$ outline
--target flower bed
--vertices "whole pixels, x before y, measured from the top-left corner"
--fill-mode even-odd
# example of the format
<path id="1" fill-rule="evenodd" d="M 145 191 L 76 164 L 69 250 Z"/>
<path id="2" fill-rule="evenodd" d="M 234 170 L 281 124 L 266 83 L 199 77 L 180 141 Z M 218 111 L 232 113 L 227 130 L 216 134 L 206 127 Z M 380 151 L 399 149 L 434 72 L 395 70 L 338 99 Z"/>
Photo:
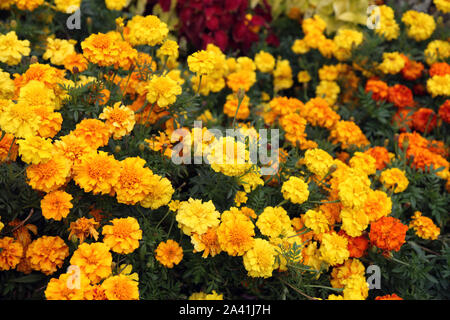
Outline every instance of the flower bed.
<path id="1" fill-rule="evenodd" d="M 179 1 L 171 6 L 180 24 L 171 27 L 166 16 L 146 14 L 143 1 L 75 0 L 71 1 L 9 0 L 0 4 L 0 131 L 0 295 L 6 299 L 109 300 L 164 299 L 447 299 L 449 264 L 448 214 L 450 183 L 448 152 L 450 113 L 450 34 L 444 23 L 449 1 L 435 1 L 435 15 L 379 3 L 363 25 L 358 20 L 342 25 L 320 16 L 321 10 L 309 16 L 297 8 L 288 6 L 274 15 L 274 2 L 220 1 Z M 171 5 L 161 3 L 166 12 Z"/>

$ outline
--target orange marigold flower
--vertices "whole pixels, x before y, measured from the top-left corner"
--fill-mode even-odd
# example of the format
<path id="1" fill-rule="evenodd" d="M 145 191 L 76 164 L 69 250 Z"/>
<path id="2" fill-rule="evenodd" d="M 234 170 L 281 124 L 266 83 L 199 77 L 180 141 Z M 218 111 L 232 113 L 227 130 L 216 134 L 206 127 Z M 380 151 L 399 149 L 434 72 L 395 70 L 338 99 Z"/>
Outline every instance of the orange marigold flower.
<path id="1" fill-rule="evenodd" d="M 55 190 L 63 186 L 67 181 L 70 175 L 71 165 L 70 161 L 65 158 L 59 154 L 54 154 L 52 159 L 46 163 L 34 164 L 28 166 L 26 170 L 27 174 L 28 183 L 33 189 L 45 192 L 50 192 Z"/>
<path id="2" fill-rule="evenodd" d="M 108 300 L 107 296 L 106 298 L 105 290 L 100 283 L 96 285 L 92 285 L 87 288 L 86 289 L 84 293 L 84 300 Z"/>
<path id="3" fill-rule="evenodd" d="M 375 163 L 376 169 L 379 170 L 383 170 L 390 161 L 390 158 L 388 150 L 384 147 L 377 146 L 367 149 L 364 153 L 368 154 L 374 158 L 376 162 Z"/>
<path id="4" fill-rule="evenodd" d="M 113 107 L 108 107 L 104 108 L 102 113 L 99 115 L 99 119 L 106 120 L 105 123 L 109 128 L 115 140 L 120 139 L 124 136 L 128 134 L 133 130 L 135 123 L 135 116 L 133 110 L 125 106 L 121 105 L 121 102 L 116 102 Z"/>
<path id="5" fill-rule="evenodd" d="M 350 258 L 359 258 L 365 255 L 366 252 L 368 247 L 369 241 L 366 235 L 364 234 L 360 236 L 356 237 L 352 237 L 346 234 L 344 230 L 339 230 L 338 234 L 347 238 L 348 242 L 348 246 L 347 248 L 350 253 Z"/>
<path id="6" fill-rule="evenodd" d="M 397 295 L 397 294 L 394 293 L 390 295 L 379 296 L 375 297 L 375 300 L 403 300 L 402 298 Z"/>
<path id="7" fill-rule="evenodd" d="M 389 88 L 387 84 L 383 81 L 374 79 L 371 79 L 366 82 L 365 93 L 372 92 L 372 99 L 378 101 L 382 100 L 386 100 L 388 96 L 388 92 Z"/>
<path id="8" fill-rule="evenodd" d="M 47 219 L 53 219 L 59 221 L 68 216 L 70 210 L 73 206 L 71 200 L 74 198 L 69 194 L 64 191 L 58 190 L 49 193 L 45 195 L 41 202 L 42 215 Z"/>
<path id="9" fill-rule="evenodd" d="M 218 254 L 222 251 L 219 244 L 217 234 L 217 227 L 210 227 L 206 232 L 200 235 L 194 232 L 191 236 L 191 242 L 194 247 L 194 253 L 203 251 L 202 257 L 207 258 L 210 254 L 211 258 Z"/>
<path id="10" fill-rule="evenodd" d="M 85 155 L 81 158 L 80 163 L 74 165 L 74 182 L 87 192 L 92 192 L 95 194 L 108 194 L 113 191 L 113 187 L 118 181 L 120 174 L 120 162 L 115 159 L 112 155 L 108 155 L 106 152 L 101 151 L 97 152 L 93 152 Z"/>
<path id="11" fill-rule="evenodd" d="M 84 119 L 77 124 L 75 130 L 71 133 L 78 137 L 83 138 L 86 142 L 88 144 L 94 149 L 107 145 L 111 134 L 110 128 L 103 122 L 97 119 Z"/>
<path id="12" fill-rule="evenodd" d="M 337 122 L 336 126 L 332 129 L 330 133 L 329 138 L 334 144 L 341 143 L 341 148 L 346 149 L 353 145 L 360 147 L 365 146 L 370 144 L 368 140 L 364 134 L 358 126 L 352 121 L 346 121 L 342 120 Z"/>
<path id="13" fill-rule="evenodd" d="M 424 216 L 423 217 L 421 212 L 417 211 L 416 211 L 413 216 L 409 227 L 414 229 L 416 233 L 420 238 L 432 240 L 436 240 L 438 237 L 440 233 L 440 228 L 436 226 L 430 218 Z"/>
<path id="14" fill-rule="evenodd" d="M 92 218 L 88 218 L 82 217 L 75 221 L 70 223 L 69 232 L 69 237 L 68 235 L 69 240 L 74 240 L 78 239 L 80 244 L 84 242 L 85 239 L 91 236 L 97 241 L 98 237 L 98 233 L 97 229 L 100 223 L 96 221 Z"/>
<path id="15" fill-rule="evenodd" d="M 54 141 L 53 145 L 55 150 L 63 157 L 69 160 L 72 165 L 80 163 L 83 156 L 90 153 L 95 150 L 95 149 L 86 142 L 82 137 L 78 137 L 72 134 L 60 137 L 59 140 Z"/>
<path id="16" fill-rule="evenodd" d="M 443 76 L 447 74 L 450 74 L 450 66 L 448 63 L 444 62 L 437 62 L 432 64 L 429 70 L 429 76 L 432 77 L 436 75 L 441 76 Z"/>
<path id="17" fill-rule="evenodd" d="M 59 278 L 52 278 L 47 285 L 46 289 L 44 293 L 47 300 L 84 300 L 84 296 L 85 292 L 89 286 L 89 279 L 83 274 L 74 274 L 75 270 L 69 273 L 64 273 L 59 276 Z"/>
<path id="18" fill-rule="evenodd" d="M 125 275 L 121 274 L 119 275 L 113 276 L 106 279 L 101 285 L 108 300 L 139 300 L 139 295 L 138 282 L 131 279 Z"/>
<path id="19" fill-rule="evenodd" d="M 6 133 L 2 139 L 0 141 L 0 162 L 7 161 L 5 160 L 15 161 L 17 157 L 18 153 L 18 144 L 15 142 L 14 137 L 12 134 Z M 0 131 L 0 137 L 2 134 L 1 129 Z M 8 157 L 9 154 L 9 159 Z"/>
<path id="20" fill-rule="evenodd" d="M 424 65 L 420 62 L 415 61 L 408 58 L 404 55 L 402 55 L 402 56 L 405 61 L 405 65 L 401 71 L 402 77 L 406 80 L 412 81 L 417 79 L 420 78 L 424 69 Z"/>
<path id="21" fill-rule="evenodd" d="M 438 114 L 439 116 L 444 122 L 449 123 L 450 123 L 450 101 L 448 98 L 439 108 Z"/>
<path id="22" fill-rule="evenodd" d="M 405 86 L 400 84 L 396 84 L 388 89 L 388 101 L 394 104 L 396 107 L 401 108 L 414 105 L 414 101 L 412 92 L 409 88 Z"/>
<path id="23" fill-rule="evenodd" d="M 393 217 L 383 217 L 378 220 L 370 224 L 370 230 L 369 237 L 372 244 L 383 250 L 388 251 L 394 250 L 395 251 L 399 251 L 401 247 L 405 242 L 405 236 L 409 226 L 403 224 L 400 220 Z"/>
<path id="24" fill-rule="evenodd" d="M 436 126 L 437 124 L 437 117 L 435 113 L 432 109 L 426 108 L 419 108 L 412 116 L 412 125 L 414 129 L 419 131 L 423 133 L 432 131 Z"/>
<path id="25" fill-rule="evenodd" d="M 79 267 L 81 272 L 88 277 L 92 284 L 95 284 L 111 275 L 112 269 L 112 256 L 107 245 L 101 242 L 90 243 L 92 244 L 84 243 L 80 244 L 73 254 L 69 264 Z"/>
<path id="26" fill-rule="evenodd" d="M 222 250 L 227 252 L 230 256 L 240 256 L 253 247 L 255 231 L 254 230 L 254 225 L 247 216 L 239 212 L 227 211 L 222 214 L 221 223 L 217 229 L 218 240 Z"/>
<path id="27" fill-rule="evenodd" d="M 73 73 L 80 73 L 85 71 L 88 67 L 88 62 L 85 57 L 81 54 L 75 53 L 74 53 L 67 55 L 64 59 L 64 68 L 68 70 Z"/>
<path id="28" fill-rule="evenodd" d="M 0 270 L 7 270 L 14 269 L 18 265 L 21 260 L 23 253 L 23 247 L 21 243 L 17 241 L 10 237 L 0 238 Z"/>
<path id="29" fill-rule="evenodd" d="M 412 111 L 408 108 L 403 108 L 397 110 L 392 119 L 392 123 L 397 126 L 400 132 L 404 132 L 411 128 L 412 128 Z"/>
<path id="30" fill-rule="evenodd" d="M 160 243 L 155 251 L 156 256 L 155 257 L 160 263 L 166 267 L 171 268 L 175 265 L 179 264 L 183 257 L 183 251 L 179 244 L 175 241 L 170 239 L 165 242 Z"/>
<path id="31" fill-rule="evenodd" d="M 58 236 L 43 236 L 31 242 L 26 252 L 26 257 L 29 262 L 32 269 L 35 270 L 40 271 L 47 275 L 53 274 L 59 268 L 63 265 L 65 259 L 69 254 L 69 249 L 65 242 Z"/>
<path id="32" fill-rule="evenodd" d="M 142 238 L 142 231 L 139 226 L 138 222 L 135 218 L 131 217 L 125 218 L 118 218 L 111 220 L 112 225 L 107 225 L 103 227 L 102 233 L 104 236 L 103 242 L 110 247 L 112 251 L 121 254 L 128 254 L 132 252 L 139 247 L 139 242 Z"/>
<path id="33" fill-rule="evenodd" d="M 331 129 L 335 126 L 340 119 L 340 115 L 333 110 L 330 105 L 325 99 L 318 97 L 309 100 L 304 106 L 304 111 L 301 113 L 309 123 L 314 126 L 319 126 L 324 128 Z"/>

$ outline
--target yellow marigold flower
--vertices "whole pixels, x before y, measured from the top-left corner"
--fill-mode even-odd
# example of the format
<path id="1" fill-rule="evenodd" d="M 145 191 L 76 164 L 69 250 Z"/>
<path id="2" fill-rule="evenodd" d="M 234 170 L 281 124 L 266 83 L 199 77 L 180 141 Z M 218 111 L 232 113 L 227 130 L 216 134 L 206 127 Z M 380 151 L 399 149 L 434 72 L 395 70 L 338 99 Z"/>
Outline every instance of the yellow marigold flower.
<path id="1" fill-rule="evenodd" d="M 338 47 L 335 42 L 331 39 L 326 38 L 322 37 L 319 37 L 317 46 L 320 53 L 326 58 L 332 58 L 336 51 L 337 51 Z"/>
<path id="2" fill-rule="evenodd" d="M 339 47 L 347 50 L 351 50 L 356 47 L 357 47 L 362 43 L 363 39 L 363 33 L 355 30 L 347 29 L 339 29 L 333 40 L 337 45 Z"/>
<path id="3" fill-rule="evenodd" d="M 364 276 L 359 274 L 353 274 L 343 281 L 344 285 L 343 296 L 344 300 L 364 300 L 368 297 L 369 286 Z"/>
<path id="4" fill-rule="evenodd" d="M 221 294 L 219 294 L 214 290 L 213 289 L 211 294 L 207 294 L 203 292 L 199 292 L 191 294 L 191 295 L 189 298 L 189 300 L 223 300 L 223 295 Z"/>
<path id="5" fill-rule="evenodd" d="M 267 240 L 256 238 L 254 242 L 254 246 L 243 255 L 243 260 L 244 266 L 248 273 L 248 276 L 253 277 L 261 277 L 266 278 L 271 277 L 274 269 L 275 259 L 276 252 L 274 246 L 269 242 Z"/>
<path id="6" fill-rule="evenodd" d="M 368 196 L 370 189 L 371 182 L 369 178 L 363 172 L 352 170 L 347 172 L 347 173 L 339 183 L 339 187 L 338 195 L 339 199 L 344 207 L 348 208 L 352 208 L 357 210 L 362 208 Z"/>
<path id="7" fill-rule="evenodd" d="M 237 191 L 235 196 L 234 201 L 237 207 L 241 206 L 241 204 L 246 203 L 248 199 L 247 194 L 245 191 Z"/>
<path id="8" fill-rule="evenodd" d="M 17 241 L 10 237 L 4 237 L 0 239 L 0 270 L 7 270 L 14 269 L 20 262 L 23 255 L 23 247 L 21 243 Z"/>
<path id="9" fill-rule="evenodd" d="M 320 81 L 316 88 L 316 96 L 324 99 L 331 105 L 335 104 L 341 90 L 338 84 L 334 81 L 329 81 L 323 80 L 321 81 Z"/>
<path id="10" fill-rule="evenodd" d="M 368 140 L 364 134 L 361 130 L 353 121 L 349 121 L 339 120 L 331 130 L 329 138 L 333 143 L 341 143 L 341 148 L 346 149 L 353 145 L 359 147 L 366 146 L 370 144 Z"/>
<path id="11" fill-rule="evenodd" d="M 433 240 L 437 239 L 440 233 L 440 228 L 436 226 L 430 218 L 422 216 L 422 212 L 416 211 L 413 216 L 409 227 L 413 229 L 416 233 L 416 235 L 423 239 Z"/>
<path id="12" fill-rule="evenodd" d="M 139 242 L 142 238 L 142 232 L 136 219 L 132 217 L 128 217 L 126 218 L 118 218 L 111 220 L 112 225 L 106 225 L 103 227 L 102 234 L 104 236 L 103 241 L 114 252 L 121 254 L 128 254 L 132 252 L 139 247 Z"/>
<path id="13" fill-rule="evenodd" d="M 327 299 L 328 300 L 344 300 L 343 296 L 341 295 L 330 294 Z"/>
<path id="14" fill-rule="evenodd" d="M 59 221 L 66 217 L 70 212 L 70 210 L 73 206 L 71 202 L 73 198 L 70 194 L 64 191 L 57 190 L 49 193 L 45 195 L 41 202 L 42 215 L 47 219 L 53 219 Z"/>
<path id="15" fill-rule="evenodd" d="M 94 148 L 87 143 L 82 137 L 75 136 L 73 133 L 68 135 L 60 137 L 60 140 L 56 140 L 53 145 L 56 152 L 70 161 L 72 165 L 81 163 L 81 160 L 83 156 L 90 153 L 94 151 Z"/>
<path id="16" fill-rule="evenodd" d="M 26 251 L 26 258 L 30 264 L 31 268 L 34 270 L 40 271 L 47 275 L 53 274 L 59 268 L 63 265 L 64 261 L 69 254 L 69 249 L 65 242 L 58 236 L 43 236 L 30 243 Z"/>
<path id="17" fill-rule="evenodd" d="M 255 189 L 258 185 L 264 185 L 264 181 L 261 177 L 259 170 L 255 170 L 253 171 L 248 172 L 239 178 L 238 184 L 244 187 L 245 193 L 249 193 Z"/>
<path id="18" fill-rule="evenodd" d="M 450 2 L 447 0 L 433 0 L 433 1 L 435 5 L 438 10 L 444 13 L 449 13 L 450 11 Z"/>
<path id="19" fill-rule="evenodd" d="M 11 5 L 13 5 L 14 4 L 16 0 L 5 0 L 0 3 L 0 10 L 6 10 L 10 9 Z"/>
<path id="20" fill-rule="evenodd" d="M 402 21 L 407 27 L 407 33 L 408 37 L 415 39 L 417 41 L 422 41 L 428 39 L 433 33 L 436 27 L 436 24 L 434 20 L 433 16 L 429 15 L 425 13 L 413 10 L 409 10 L 404 13 L 402 17 Z"/>
<path id="21" fill-rule="evenodd" d="M 105 0 L 106 7 L 110 10 L 114 10 L 119 11 L 123 9 L 127 4 L 127 0 Z"/>
<path id="22" fill-rule="evenodd" d="M 129 204 L 135 204 L 145 199 L 147 195 L 151 192 L 153 184 L 152 185 L 153 173 L 150 169 L 145 167 L 146 161 L 139 157 L 128 157 L 120 162 L 121 165 L 119 178 L 113 187 L 116 194 L 117 201 L 120 203 Z"/>
<path id="23" fill-rule="evenodd" d="M 64 13 L 70 13 L 70 14 L 74 13 L 77 9 L 78 8 L 80 8 L 81 2 L 81 0 L 55 0 L 54 3 L 55 1 L 56 10 L 57 10 Z"/>
<path id="24" fill-rule="evenodd" d="M 3 72 L 0 68 L 0 99 L 5 99 L 10 100 L 8 99 L 14 98 L 13 97 L 15 90 L 15 86 L 14 82 L 11 78 L 9 73 L 7 72 Z M 0 111 L 2 111 L 2 107 L 0 107 Z"/>
<path id="25" fill-rule="evenodd" d="M 290 60 L 285 59 L 283 60 L 278 60 L 276 64 L 276 68 L 274 69 L 273 74 L 274 80 L 273 78 L 274 91 L 278 91 L 291 88 L 293 84 L 293 80 L 292 71 L 289 61 Z"/>
<path id="26" fill-rule="evenodd" d="M 20 88 L 20 91 L 18 101 L 20 103 L 24 103 L 34 108 L 47 106 L 53 111 L 56 106 L 56 97 L 53 90 L 46 87 L 44 83 L 36 80 L 32 80 Z"/>
<path id="27" fill-rule="evenodd" d="M 320 255 L 320 251 L 317 248 L 317 242 L 313 241 L 311 241 L 303 248 L 302 253 L 302 263 L 307 266 L 311 267 L 314 270 L 319 271 L 321 267 L 322 263 L 322 259 Z"/>
<path id="28" fill-rule="evenodd" d="M 223 213 L 221 217 L 221 222 L 217 230 L 218 241 L 222 250 L 233 256 L 242 256 L 244 253 L 252 248 L 254 244 L 254 238 L 255 233 L 254 229 L 254 225 L 246 215 L 237 210 L 230 210 Z"/>
<path id="29" fill-rule="evenodd" d="M 8 65 L 15 65 L 19 64 L 23 56 L 28 56 L 31 50 L 30 47 L 30 42 L 27 40 L 19 40 L 15 31 L 11 31 L 6 34 L 0 34 L 0 62 L 4 63 Z"/>
<path id="30" fill-rule="evenodd" d="M 400 72 L 404 67 L 405 65 L 405 61 L 400 53 L 396 52 L 384 52 L 383 55 L 383 60 L 381 64 L 379 64 L 378 69 L 384 73 L 387 74 L 396 74 Z"/>
<path id="31" fill-rule="evenodd" d="M 438 61 L 443 61 L 447 58 L 450 57 L 450 44 L 448 41 L 442 40 L 434 40 L 430 42 L 429 42 L 424 52 L 425 57 L 425 61 L 430 65 Z"/>
<path id="32" fill-rule="evenodd" d="M 188 65 L 191 72 L 197 73 L 199 75 L 206 75 L 211 74 L 214 70 L 216 54 L 213 51 L 201 50 L 194 53 L 187 58 Z"/>
<path id="33" fill-rule="evenodd" d="M 222 137 L 213 141 L 209 146 L 207 151 L 208 153 L 207 158 L 213 170 L 217 172 L 221 172 L 226 175 L 231 176 L 242 176 L 251 169 L 252 165 L 249 161 L 249 153 L 246 149 L 246 146 L 243 142 L 237 141 L 232 137 Z"/>
<path id="34" fill-rule="evenodd" d="M 46 287 L 44 294 L 47 300 L 84 300 L 85 291 L 88 290 L 90 281 L 83 273 L 79 274 L 75 274 L 72 272 L 70 273 L 64 273 L 59 276 L 59 278 L 51 278 Z"/>
<path id="35" fill-rule="evenodd" d="M 322 234 L 330 230 L 330 226 L 328 220 L 324 214 L 323 213 L 323 212 L 318 209 L 314 210 L 308 210 L 302 217 L 305 226 L 313 231 L 316 235 Z"/>
<path id="36" fill-rule="evenodd" d="M 380 178 L 380 182 L 381 182 L 389 189 L 393 188 L 394 189 L 394 193 L 399 193 L 405 191 L 408 186 L 409 182 L 406 176 L 406 172 L 402 170 L 397 168 L 390 168 L 392 169 L 387 169 L 382 172 Z"/>
<path id="37" fill-rule="evenodd" d="M 431 93 L 432 97 L 435 97 L 440 95 L 445 96 L 450 96 L 450 74 L 446 74 L 441 76 L 437 75 L 436 75 L 431 78 L 427 80 L 427 91 Z"/>
<path id="38" fill-rule="evenodd" d="M 155 251 L 155 258 L 164 266 L 168 268 L 172 268 L 176 265 L 180 263 L 183 257 L 183 251 L 180 245 L 175 241 L 170 239 L 165 242 L 161 242 L 158 246 Z"/>
<path id="39" fill-rule="evenodd" d="M 241 70 L 229 74 L 227 77 L 226 85 L 234 92 L 238 92 L 240 88 L 247 92 L 253 85 L 256 81 L 256 73 L 253 71 L 245 70 Z"/>
<path id="40" fill-rule="evenodd" d="M 369 222 L 375 221 L 381 218 L 390 214 L 392 210 L 392 201 L 390 197 L 384 192 L 380 190 L 370 190 L 368 194 L 367 198 L 364 204 L 363 209 L 369 218 Z"/>
<path id="41" fill-rule="evenodd" d="M 55 190 L 59 188 L 64 185 L 67 181 L 69 177 L 71 168 L 71 164 L 69 160 L 58 154 L 54 154 L 52 158 L 48 162 L 44 163 L 36 164 L 29 165 L 26 170 L 27 174 L 27 182 L 33 189 L 45 192 L 50 192 Z"/>
<path id="42" fill-rule="evenodd" d="M 361 261 L 357 259 L 347 259 L 343 265 L 334 267 L 331 273 L 331 278 L 330 282 L 333 288 L 345 288 L 345 282 L 350 276 L 355 275 L 365 276 L 365 268 Z"/>
<path id="43" fill-rule="evenodd" d="M 305 164 L 309 171 L 313 173 L 320 179 L 324 178 L 329 171 L 333 163 L 333 158 L 325 151 L 321 149 L 315 148 L 313 149 L 309 149 L 305 152 L 305 156 L 302 162 Z"/>
<path id="44" fill-rule="evenodd" d="M 167 36 L 169 31 L 166 23 L 160 21 L 158 17 L 153 15 L 149 15 L 145 17 L 137 15 L 135 15 L 132 19 L 128 21 L 127 26 L 129 29 L 129 33 L 128 38 L 130 42 L 133 46 L 141 45 L 145 45 L 154 46 L 163 42 Z"/>
<path id="45" fill-rule="evenodd" d="M 343 236 L 341 236 L 334 232 L 330 233 L 325 233 L 323 234 L 319 251 L 323 260 L 332 266 L 338 265 L 344 263 L 344 261 L 348 259 L 350 253 L 347 248 L 348 244 L 347 239 Z"/>
<path id="46" fill-rule="evenodd" d="M 319 79 L 322 81 L 336 81 L 339 74 L 339 70 L 337 66 L 335 65 L 324 65 L 323 67 L 319 69 L 318 73 L 319 75 Z"/>
<path id="47" fill-rule="evenodd" d="M 196 233 L 200 235 L 206 232 L 209 227 L 215 227 L 219 225 L 219 219 L 220 213 L 216 209 L 212 201 L 202 202 L 201 200 L 189 198 L 189 200 L 181 202 L 178 210 L 176 216 L 176 220 L 180 228 L 185 234 L 189 236 L 193 233 Z"/>
<path id="48" fill-rule="evenodd" d="M 299 83 L 306 83 L 310 81 L 311 81 L 311 77 L 308 71 L 302 70 L 304 71 L 299 71 L 297 75 L 297 79 Z"/>
<path id="49" fill-rule="evenodd" d="M 290 200 L 291 202 L 297 204 L 301 204 L 308 200 L 309 194 L 308 185 L 302 178 L 291 176 L 287 181 L 283 183 L 281 190 L 283 196 L 286 200 Z"/>
<path id="50" fill-rule="evenodd" d="M 172 104 L 176 101 L 178 95 L 182 94 L 182 88 L 177 82 L 170 78 L 166 76 L 159 76 L 153 75 L 146 87 L 148 91 L 147 96 L 147 100 L 151 103 L 157 103 L 159 107 L 167 107 Z"/>
<path id="51" fill-rule="evenodd" d="M 364 230 L 368 227 L 369 223 L 369 216 L 365 213 L 364 209 L 353 209 L 344 207 L 341 211 L 340 215 L 342 222 L 341 229 L 345 231 L 349 236 L 353 237 L 357 237 L 361 235 Z"/>
<path id="52" fill-rule="evenodd" d="M 92 192 L 95 194 L 110 194 L 119 179 L 121 165 L 112 155 L 108 155 L 106 152 L 100 151 L 98 152 L 92 152 L 83 156 L 80 160 L 80 163 L 76 163 L 73 168 L 74 177 L 73 178 L 76 184 L 80 186 L 86 192 Z"/>
<path id="53" fill-rule="evenodd" d="M 107 145 L 111 134 L 110 128 L 103 122 L 97 119 L 84 119 L 77 124 L 75 130 L 71 133 L 78 137 L 82 138 L 94 149 Z"/>
<path id="54" fill-rule="evenodd" d="M 307 53 L 310 49 L 305 40 L 303 39 L 296 39 L 291 47 L 291 50 L 296 54 L 303 54 Z"/>
<path id="55" fill-rule="evenodd" d="M 140 202 L 140 205 L 146 208 L 151 208 L 152 210 L 156 210 L 162 206 L 166 205 L 171 201 L 174 190 L 171 183 L 167 178 L 163 178 L 155 174 L 154 174 L 151 179 L 148 183 L 150 184 L 149 192 L 145 198 Z"/>
<path id="56" fill-rule="evenodd" d="M 18 9 L 23 10 L 32 11 L 34 10 L 44 3 L 44 0 L 15 0 L 15 3 Z"/>
<path id="57" fill-rule="evenodd" d="M 97 230 L 99 223 L 92 218 L 81 217 L 75 221 L 70 223 L 68 239 L 72 241 L 74 240 L 78 240 L 80 244 L 84 242 L 85 239 L 92 236 L 97 242 L 98 238 L 98 232 Z"/>
<path id="58" fill-rule="evenodd" d="M 349 161 L 349 163 L 350 167 L 356 169 L 360 170 L 366 174 L 367 175 L 371 175 L 376 173 L 376 161 L 373 157 L 368 154 L 360 152 L 355 152 L 353 156 Z"/>
<path id="59" fill-rule="evenodd" d="M 64 61 L 67 56 L 75 53 L 75 41 L 71 40 L 49 38 L 47 38 L 47 43 L 46 50 L 43 56 L 43 59 L 48 60 L 50 59 L 50 62 L 55 65 L 63 65 Z"/>
<path id="60" fill-rule="evenodd" d="M 36 115 L 32 112 L 30 112 L 30 106 L 23 102 L 21 103 L 10 103 L 5 106 L 3 110 L 0 114 L 0 128 L 4 131 L 13 135 L 17 138 L 24 138 L 31 137 L 36 135 L 40 125 L 41 118 Z"/>
<path id="61" fill-rule="evenodd" d="M 254 61 L 257 69 L 262 72 L 264 73 L 268 73 L 272 72 L 275 66 L 275 58 L 269 53 L 262 50 L 255 55 Z"/>
<path id="62" fill-rule="evenodd" d="M 380 15 L 378 25 L 374 30 L 376 34 L 383 36 L 386 40 L 390 41 L 394 39 L 397 39 L 400 33 L 400 28 L 395 19 L 394 14 L 394 10 L 390 7 L 386 5 L 378 6 Z M 371 18 L 376 20 L 376 10 L 373 10 Z"/>
<path id="63" fill-rule="evenodd" d="M 222 251 L 220 245 L 218 241 L 217 232 L 217 227 L 210 227 L 206 232 L 200 235 L 193 233 L 191 236 L 191 243 L 193 244 L 194 248 L 193 252 L 195 253 L 203 251 L 202 257 L 207 258 L 210 254 L 211 258 L 218 254 Z"/>
<path id="64" fill-rule="evenodd" d="M 21 139 L 17 141 L 19 148 L 19 153 L 23 162 L 30 164 L 35 164 L 46 163 L 51 159 L 54 148 L 51 142 L 51 140 L 42 138 L 37 136 L 32 136 L 25 139 Z"/>
<path id="65" fill-rule="evenodd" d="M 286 235 L 292 228 L 290 219 L 286 211 L 281 207 L 272 207 L 270 206 L 265 208 L 263 212 L 259 215 L 257 220 L 256 225 L 262 234 L 267 236 L 271 238 L 275 238 L 281 236 Z"/>
<path id="66" fill-rule="evenodd" d="M 112 271 L 112 256 L 107 245 L 101 242 L 96 242 L 91 244 L 85 243 L 80 244 L 73 254 L 70 260 L 70 264 L 79 267 L 81 272 L 87 276 L 91 282 L 91 284 L 96 284 L 111 275 Z"/>
<path id="67" fill-rule="evenodd" d="M 108 300 L 139 300 L 139 293 L 138 282 L 131 279 L 125 275 L 121 274 L 114 276 L 110 277 L 103 281 L 101 285 L 103 289 Z"/>
<path id="68" fill-rule="evenodd" d="M 158 49 L 157 54 L 157 56 L 165 56 L 173 58 L 178 58 L 179 53 L 178 50 L 179 47 L 177 42 L 172 40 L 165 40 L 162 46 Z"/>
<path id="69" fill-rule="evenodd" d="M 322 33 L 325 31 L 326 27 L 326 23 L 319 15 L 315 14 L 313 17 L 305 19 L 302 22 L 302 29 L 305 34 L 316 32 Z"/>

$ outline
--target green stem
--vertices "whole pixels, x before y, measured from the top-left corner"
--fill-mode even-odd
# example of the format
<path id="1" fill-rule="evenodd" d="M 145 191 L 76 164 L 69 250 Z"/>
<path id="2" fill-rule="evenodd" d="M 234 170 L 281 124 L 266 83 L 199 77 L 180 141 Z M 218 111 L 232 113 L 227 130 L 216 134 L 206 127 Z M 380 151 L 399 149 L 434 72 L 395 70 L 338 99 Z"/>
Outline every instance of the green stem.
<path id="1" fill-rule="evenodd" d="M 158 228 L 160 224 L 164 221 L 169 214 L 170 213 L 170 209 L 169 208 L 163 218 L 159 221 L 155 228 Z"/>

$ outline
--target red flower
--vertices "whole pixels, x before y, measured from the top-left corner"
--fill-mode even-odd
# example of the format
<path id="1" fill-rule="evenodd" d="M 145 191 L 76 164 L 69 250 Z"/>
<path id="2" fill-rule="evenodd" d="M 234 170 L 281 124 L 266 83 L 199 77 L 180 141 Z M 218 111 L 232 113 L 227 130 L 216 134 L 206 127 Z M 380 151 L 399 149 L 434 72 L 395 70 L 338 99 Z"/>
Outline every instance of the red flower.
<path id="1" fill-rule="evenodd" d="M 437 117 L 435 113 L 432 109 L 426 108 L 419 108 L 412 116 L 412 124 L 414 128 L 415 129 L 423 133 L 426 131 L 428 132 L 432 131 L 435 127 L 437 123 Z"/>
<path id="2" fill-rule="evenodd" d="M 394 104 L 396 107 L 401 108 L 414 105 L 414 101 L 412 92 L 409 88 L 405 86 L 400 84 L 397 84 L 392 87 L 389 88 L 388 93 L 388 101 Z"/>
<path id="3" fill-rule="evenodd" d="M 450 100 L 447 99 L 439 108 L 438 114 L 443 121 L 447 123 L 450 123 Z"/>

